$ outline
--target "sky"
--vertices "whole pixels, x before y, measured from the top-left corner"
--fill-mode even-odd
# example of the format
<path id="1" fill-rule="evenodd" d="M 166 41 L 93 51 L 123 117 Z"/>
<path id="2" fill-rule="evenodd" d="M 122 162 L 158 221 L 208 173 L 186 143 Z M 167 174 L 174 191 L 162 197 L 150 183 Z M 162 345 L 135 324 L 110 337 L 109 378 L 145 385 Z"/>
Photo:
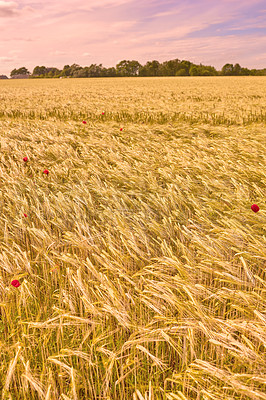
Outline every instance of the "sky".
<path id="1" fill-rule="evenodd" d="M 88 66 L 92 64 L 101 64 L 106 67 L 114 66 L 121 60 L 138 60 L 143 66 L 147 61 L 156 60 L 160 62 L 172 59 L 188 60 L 198 64 L 212 65 L 220 70 L 225 63 L 239 63 L 242 67 L 255 68 L 266 68 L 266 0 L 140 0 L 49 0 L 37 1 L 31 0 L 10 1 L 0 0 L 0 74 L 10 75 L 12 69 L 24 66 L 31 72 L 36 65 L 62 68 L 66 64 L 76 63 L 82 66 Z"/>

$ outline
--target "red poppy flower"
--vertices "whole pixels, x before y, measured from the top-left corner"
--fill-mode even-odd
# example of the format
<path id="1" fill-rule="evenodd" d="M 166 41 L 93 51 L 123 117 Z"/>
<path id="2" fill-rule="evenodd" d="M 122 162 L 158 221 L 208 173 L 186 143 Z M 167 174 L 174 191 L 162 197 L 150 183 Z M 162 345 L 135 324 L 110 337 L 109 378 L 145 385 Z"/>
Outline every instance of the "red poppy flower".
<path id="1" fill-rule="evenodd" d="M 46 169 L 42 172 L 47 175 L 49 174 L 49 171 Z"/>
<path id="2" fill-rule="evenodd" d="M 102 116 L 103 115 L 106 113 L 102 112 Z"/>
<path id="3" fill-rule="evenodd" d="M 81 122 L 84 124 L 88 124 L 87 123 L 85 120 Z"/>
<path id="4" fill-rule="evenodd" d="M 27 215 L 28 214 L 24 213 L 24 217 L 27 217 Z"/>
<path id="5" fill-rule="evenodd" d="M 25 162 L 29 161 L 28 160 L 28 157 L 24 157 L 23 160 Z"/>
<path id="6" fill-rule="evenodd" d="M 251 206 L 252 211 L 256 212 L 255 213 L 259 211 L 260 210 L 258 205 L 254 204 Z"/>
<path id="7" fill-rule="evenodd" d="M 11 283 L 11 285 L 17 288 L 18 287 L 21 285 L 19 281 L 17 280 L 13 280 Z"/>
<path id="8" fill-rule="evenodd" d="M 58 272 L 59 267 L 60 266 L 56 265 L 50 270 L 50 273 L 54 272 Z"/>
<path id="9" fill-rule="evenodd" d="M 120 128 L 120 131 L 124 130 L 122 129 L 124 128 Z"/>

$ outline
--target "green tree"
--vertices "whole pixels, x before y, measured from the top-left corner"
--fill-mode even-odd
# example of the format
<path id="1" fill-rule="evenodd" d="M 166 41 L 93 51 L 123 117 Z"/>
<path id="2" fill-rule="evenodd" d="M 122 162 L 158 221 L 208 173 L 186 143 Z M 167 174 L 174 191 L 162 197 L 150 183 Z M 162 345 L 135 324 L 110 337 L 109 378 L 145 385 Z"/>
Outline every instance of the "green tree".
<path id="1" fill-rule="evenodd" d="M 22 67 L 18 69 L 13 69 L 10 74 L 10 76 L 21 75 L 30 75 L 30 73 L 26 67 Z"/>
<path id="2" fill-rule="evenodd" d="M 250 71 L 255 71 L 254 74 L 254 75 L 259 76 L 265 76 L 266 74 L 266 68 L 257 70 L 252 70 Z"/>
<path id="3" fill-rule="evenodd" d="M 245 76 L 247 76 L 251 74 L 251 71 L 247 68 L 241 68 L 240 75 Z"/>
<path id="4" fill-rule="evenodd" d="M 109 67 L 111 68 L 107 68 L 107 75 L 105 76 L 111 77 L 115 77 L 116 75 L 116 69 L 113 67 Z"/>
<path id="5" fill-rule="evenodd" d="M 149 73 L 149 72 L 146 66 L 141 66 L 139 70 L 139 76 L 143 77 L 150 76 Z"/>
<path id="6" fill-rule="evenodd" d="M 187 69 L 182 68 L 178 70 L 175 75 L 178 76 L 188 76 L 189 75 L 186 70 Z"/>
<path id="7" fill-rule="evenodd" d="M 35 76 L 45 75 L 47 72 L 47 68 L 44 66 L 37 66 L 33 69 L 33 73 L 31 73 Z"/>
<path id="8" fill-rule="evenodd" d="M 84 67 L 84 68 L 79 69 L 74 72 L 73 77 L 76 78 L 87 78 L 89 76 L 88 72 L 89 68 L 88 67 Z"/>
<path id="9" fill-rule="evenodd" d="M 69 68 L 69 76 L 74 76 L 75 73 L 81 69 L 83 68 L 79 65 L 74 63 L 75 64 L 72 64 Z"/>
<path id="10" fill-rule="evenodd" d="M 180 64 L 180 60 L 178 59 L 175 59 L 167 61 L 163 62 L 160 66 L 159 73 L 161 76 L 175 76 L 177 71 L 179 70 Z"/>
<path id="11" fill-rule="evenodd" d="M 101 71 L 101 76 L 106 77 L 115 77 L 116 75 L 116 69 L 114 67 L 108 68 L 103 67 Z"/>
<path id="12" fill-rule="evenodd" d="M 186 60 L 182 60 L 178 65 L 178 68 L 177 73 L 180 69 L 182 72 L 183 76 L 186 75 L 188 76 L 189 74 L 189 70 L 192 64 L 191 62 Z M 185 70 L 185 75 L 184 73 Z M 182 76 L 181 74 L 180 76 Z"/>
<path id="13" fill-rule="evenodd" d="M 204 66 L 205 70 L 205 71 L 209 72 L 206 74 L 209 76 L 217 76 L 218 74 L 218 72 L 214 67 L 210 66 Z"/>
<path id="14" fill-rule="evenodd" d="M 56 77 L 60 76 L 60 73 L 63 72 L 58 69 L 59 68 L 54 67 L 50 67 L 46 69 L 46 75 L 49 77 Z"/>
<path id="15" fill-rule="evenodd" d="M 116 70 L 118 75 L 121 76 L 138 76 L 139 74 L 140 68 L 142 67 L 140 63 L 138 61 L 132 60 L 133 61 L 126 60 L 122 60 L 124 61 L 120 61 L 116 66 Z"/>
<path id="16" fill-rule="evenodd" d="M 158 76 L 160 63 L 156 60 L 152 60 L 154 61 L 148 61 L 145 65 L 144 67 L 146 68 L 147 74 L 146 76 Z"/>
<path id="17" fill-rule="evenodd" d="M 71 73 L 70 69 L 70 65 L 65 65 L 63 68 L 62 73 L 61 71 L 61 76 L 70 76 L 70 71 Z"/>
<path id="18" fill-rule="evenodd" d="M 230 64 L 228 63 L 223 66 L 221 71 L 222 75 L 229 76 L 234 74 L 234 69 L 233 64 Z"/>
<path id="19" fill-rule="evenodd" d="M 200 76 L 200 71 L 199 66 L 195 65 L 191 65 L 190 69 L 189 70 L 189 75 L 192 76 Z"/>
<path id="20" fill-rule="evenodd" d="M 233 75 L 238 76 L 241 74 L 241 67 L 238 63 L 234 65 L 233 70 Z"/>
<path id="21" fill-rule="evenodd" d="M 98 64 L 91 64 L 88 68 L 88 77 L 101 77 L 102 75 L 102 71 L 103 69 L 102 64 L 96 65 Z"/>

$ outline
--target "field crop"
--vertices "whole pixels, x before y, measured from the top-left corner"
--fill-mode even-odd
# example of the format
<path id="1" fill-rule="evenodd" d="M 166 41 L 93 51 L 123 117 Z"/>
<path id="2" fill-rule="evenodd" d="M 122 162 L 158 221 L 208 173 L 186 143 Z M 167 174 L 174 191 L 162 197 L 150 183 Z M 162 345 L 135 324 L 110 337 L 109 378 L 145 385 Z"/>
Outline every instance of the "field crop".
<path id="1" fill-rule="evenodd" d="M 266 400 L 266 235 L 265 221 L 266 77 L 203 77 L 199 78 L 125 78 L 0 81 L 0 389 L 2 400 L 69 400 L 99 399 L 120 400 Z M 259 205 L 258 213 L 251 210 L 251 204 Z"/>

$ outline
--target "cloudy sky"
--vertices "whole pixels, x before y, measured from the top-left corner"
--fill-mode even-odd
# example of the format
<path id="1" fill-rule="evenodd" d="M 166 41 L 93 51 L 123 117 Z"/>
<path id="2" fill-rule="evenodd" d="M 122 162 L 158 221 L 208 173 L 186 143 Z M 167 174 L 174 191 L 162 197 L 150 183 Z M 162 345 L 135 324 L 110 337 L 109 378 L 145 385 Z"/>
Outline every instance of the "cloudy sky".
<path id="1" fill-rule="evenodd" d="M 0 74 L 10 74 L 11 69 L 25 66 L 31 71 L 37 65 L 54 66 L 61 68 L 66 64 L 78 63 L 82 66 L 102 63 L 105 67 L 114 66 L 123 59 L 136 59 L 142 64 L 149 60 L 163 61 L 176 58 L 214 66 L 219 69 L 226 63 L 240 63 L 242 67 L 266 68 L 266 0 L 140 0 L 51 0 L 35 1 L 26 0 L 10 1 L 0 0 Z"/>

